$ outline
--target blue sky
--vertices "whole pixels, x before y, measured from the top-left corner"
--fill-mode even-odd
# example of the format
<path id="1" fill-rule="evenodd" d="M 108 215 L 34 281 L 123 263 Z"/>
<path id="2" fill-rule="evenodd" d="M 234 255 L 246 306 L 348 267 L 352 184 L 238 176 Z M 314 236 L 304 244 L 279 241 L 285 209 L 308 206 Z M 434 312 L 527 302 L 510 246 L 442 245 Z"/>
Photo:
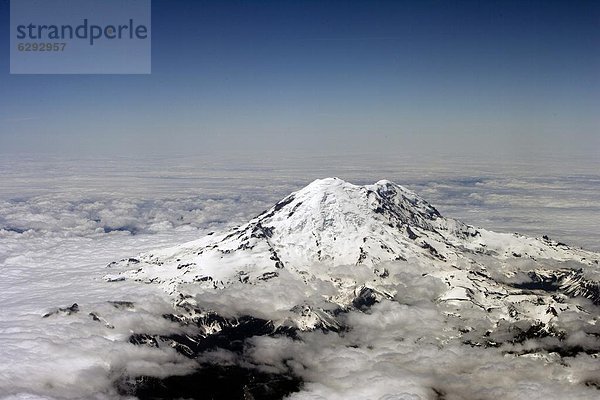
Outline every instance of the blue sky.
<path id="1" fill-rule="evenodd" d="M 594 1 L 412 1 L 211 1 L 157 0 L 152 3 L 152 75 L 9 75 L 9 1 L 0 0 L 0 43 L 6 57 L 0 57 L 0 152 L 34 152 L 124 154 L 132 152 L 186 154 L 209 152 L 298 152 L 461 152 L 465 154 L 488 152 L 600 154 L 600 2 Z"/>

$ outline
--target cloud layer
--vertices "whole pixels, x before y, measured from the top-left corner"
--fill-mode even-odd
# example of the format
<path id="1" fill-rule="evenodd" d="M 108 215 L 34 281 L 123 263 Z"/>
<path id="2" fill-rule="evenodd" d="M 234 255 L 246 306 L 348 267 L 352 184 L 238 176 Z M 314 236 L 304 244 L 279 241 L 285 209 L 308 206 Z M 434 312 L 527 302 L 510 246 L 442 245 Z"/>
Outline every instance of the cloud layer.
<path id="1" fill-rule="evenodd" d="M 392 160 L 380 163 L 375 169 L 362 159 L 294 161 L 288 163 L 190 160 L 85 160 L 37 160 L 2 156 L 3 185 L 0 189 L 0 300 L 0 360 L 0 399 L 72 398 L 117 398 L 111 382 L 121 375 L 185 374 L 196 365 L 170 349 L 152 349 L 126 343 L 131 332 L 171 333 L 183 329 L 161 317 L 170 310 L 169 300 L 151 287 L 128 282 L 108 284 L 101 279 L 109 262 L 156 248 L 178 244 L 249 219 L 313 178 L 335 175 L 362 185 L 385 177 L 411 188 L 447 215 L 489 228 L 550 236 L 568 243 L 598 249 L 597 217 L 600 213 L 600 177 L 587 171 L 559 174 L 536 165 L 525 175 L 519 166 L 480 167 L 475 174 L 469 161 L 459 166 Z M 526 342 L 499 348 L 470 347 L 457 340 L 456 332 L 467 325 L 478 331 L 488 329 L 475 310 L 466 321 L 452 317 L 452 311 L 435 302 L 440 282 L 406 270 L 395 301 L 383 301 L 365 313 L 352 312 L 343 317 L 350 330 L 340 334 L 315 332 L 302 334 L 302 339 L 256 337 L 249 342 L 242 358 L 221 352 L 205 355 L 272 371 L 292 371 L 306 381 L 303 391 L 290 397 L 296 399 L 366 398 L 370 399 L 571 398 L 596 398 L 600 372 L 596 360 L 583 353 L 556 363 L 556 355 L 515 357 L 514 353 L 536 346 L 552 346 L 550 339 Z M 287 313 L 286 302 L 305 297 L 318 302 L 318 293 L 328 291 L 326 283 L 312 288 L 294 286 L 282 276 L 276 289 L 268 294 L 255 287 L 248 292 L 224 291 L 221 296 L 207 296 L 203 301 L 225 314 L 274 318 Z M 561 315 L 570 345 L 596 349 L 598 339 L 580 332 L 590 329 L 589 323 L 567 313 Z M 81 311 L 70 316 L 60 312 L 43 319 L 42 315 L 77 302 Z M 132 301 L 134 308 L 118 308 L 107 301 Z"/>

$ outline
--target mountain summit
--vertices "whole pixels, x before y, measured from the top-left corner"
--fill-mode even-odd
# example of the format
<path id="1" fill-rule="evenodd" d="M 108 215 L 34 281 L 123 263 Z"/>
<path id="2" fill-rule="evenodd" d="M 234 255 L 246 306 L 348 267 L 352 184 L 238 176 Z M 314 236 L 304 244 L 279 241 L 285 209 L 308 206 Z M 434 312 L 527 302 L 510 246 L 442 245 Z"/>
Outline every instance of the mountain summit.
<path id="1" fill-rule="evenodd" d="M 413 256 L 444 259 L 449 238 L 476 236 L 478 232 L 472 227 L 442 218 L 438 211 L 414 193 L 389 181 L 383 180 L 371 185 L 357 186 L 336 178 L 327 178 L 314 181 L 304 188 L 289 195 L 247 223 L 221 235 L 213 235 L 170 249 L 156 252 L 127 262 L 133 266 L 141 262 L 146 267 L 129 274 L 137 279 L 164 283 L 172 290 L 181 282 L 197 282 L 217 288 L 238 280 L 254 280 L 276 275 L 278 270 L 285 268 L 305 268 L 318 265 L 363 265 L 374 266 L 386 261 L 405 260 Z M 428 236 L 434 237 L 429 242 L 425 240 Z M 445 237 L 439 231 L 446 231 Z"/>
<path id="2" fill-rule="evenodd" d="M 336 316 L 339 312 L 386 299 L 398 299 L 406 285 L 405 273 L 432 278 L 439 283 L 436 287 L 436 301 L 456 306 L 482 309 L 491 323 L 526 319 L 546 326 L 562 312 L 577 309 L 564 301 L 566 297 L 584 297 L 600 303 L 598 254 L 570 247 L 544 237 L 540 239 L 479 229 L 450 218 L 443 217 L 436 209 L 410 190 L 386 180 L 371 185 L 357 186 L 337 178 L 315 180 L 304 188 L 289 195 L 247 223 L 222 234 L 211 234 L 197 241 L 127 259 L 108 266 L 121 272 L 106 276 L 108 281 L 128 279 L 159 285 L 186 305 L 192 316 L 215 311 L 218 294 L 224 290 L 245 291 L 244 287 L 261 288 L 275 293 L 291 283 L 311 289 L 299 290 L 300 295 L 278 306 L 274 317 L 259 309 L 253 311 L 288 326 L 305 330 L 337 326 Z M 194 305 L 188 303 L 197 295 Z"/>

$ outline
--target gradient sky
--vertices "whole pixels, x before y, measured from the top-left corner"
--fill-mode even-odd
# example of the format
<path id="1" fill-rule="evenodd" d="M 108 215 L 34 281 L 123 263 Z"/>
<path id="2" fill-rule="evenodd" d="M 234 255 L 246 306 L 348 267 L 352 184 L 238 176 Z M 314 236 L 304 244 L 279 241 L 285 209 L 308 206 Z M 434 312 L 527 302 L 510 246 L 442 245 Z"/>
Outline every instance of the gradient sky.
<path id="1" fill-rule="evenodd" d="M 0 58 L 0 153 L 33 152 L 121 154 L 133 153 L 274 152 L 430 152 L 542 152 L 600 156 L 600 2 L 596 1 L 238 1 L 155 0 L 152 4 L 152 75 L 9 75 L 9 1 L 0 0 L 0 45 L 5 56 Z"/>

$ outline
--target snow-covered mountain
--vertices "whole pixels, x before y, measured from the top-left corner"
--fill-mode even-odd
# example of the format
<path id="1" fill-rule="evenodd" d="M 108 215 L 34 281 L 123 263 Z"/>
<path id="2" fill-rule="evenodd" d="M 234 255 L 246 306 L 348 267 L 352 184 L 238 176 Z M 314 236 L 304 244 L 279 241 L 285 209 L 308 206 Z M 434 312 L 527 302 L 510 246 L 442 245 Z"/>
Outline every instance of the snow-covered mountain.
<path id="1" fill-rule="evenodd" d="M 223 327 L 208 315 L 235 317 L 251 315 L 271 321 L 277 327 L 305 330 L 317 328 L 340 329 L 337 316 L 342 311 L 364 307 L 384 299 L 398 300 L 411 291 L 404 279 L 406 271 L 437 281 L 435 300 L 457 310 L 459 318 L 461 309 L 478 309 L 487 321 L 487 342 L 491 343 L 489 331 L 503 324 L 526 320 L 535 328 L 551 334 L 554 322 L 565 312 L 584 313 L 582 303 L 564 301 L 577 296 L 600 304 L 600 255 L 558 243 L 546 237 L 540 239 L 479 229 L 440 215 L 436 209 L 414 193 L 389 181 L 383 180 L 372 185 L 356 186 L 335 177 L 315 181 L 301 190 L 293 193 L 247 223 L 222 234 L 211 234 L 199 240 L 120 261 L 108 266 L 116 272 L 105 276 L 108 281 L 127 279 L 159 285 L 172 295 L 181 312 L 177 319 L 203 321 L 206 335 Z M 233 307 L 218 298 L 234 291 L 238 293 Z M 473 327 L 468 326 L 456 334 L 468 336 Z M 481 342 L 481 336 L 467 340 Z"/>

